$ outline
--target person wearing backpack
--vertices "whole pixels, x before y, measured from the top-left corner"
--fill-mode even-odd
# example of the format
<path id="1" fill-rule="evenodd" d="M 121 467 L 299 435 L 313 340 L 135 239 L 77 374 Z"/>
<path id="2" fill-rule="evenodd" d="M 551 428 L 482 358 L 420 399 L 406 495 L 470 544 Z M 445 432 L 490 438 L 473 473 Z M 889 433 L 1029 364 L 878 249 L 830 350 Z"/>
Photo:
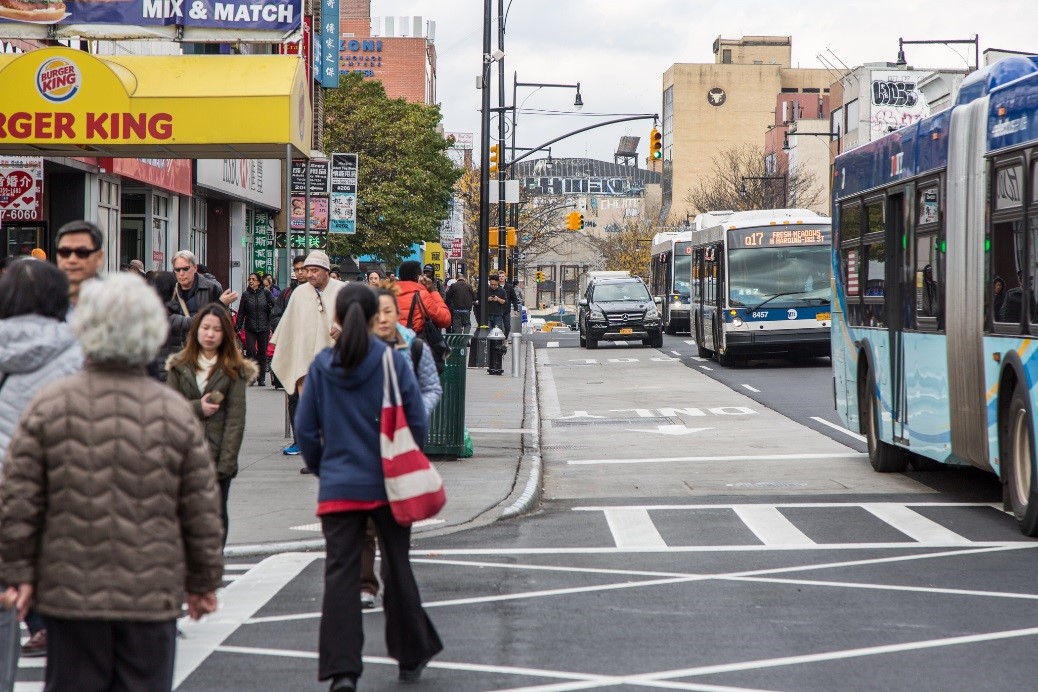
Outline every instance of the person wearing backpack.
<path id="1" fill-rule="evenodd" d="M 400 324 L 395 292 L 387 288 L 377 288 L 378 311 L 370 333 L 408 355 L 418 382 L 427 417 L 430 415 L 442 396 L 442 387 L 431 352 L 425 342 L 408 329 Z M 369 520 L 366 531 L 365 540 L 361 555 L 361 589 L 360 598 L 363 609 L 375 608 L 380 586 L 374 568 L 376 545 L 376 531 L 373 521 Z"/>
<path id="2" fill-rule="evenodd" d="M 423 275 L 421 265 L 416 261 L 403 262 L 398 271 L 399 281 L 395 282 L 400 292 L 397 296 L 397 303 L 399 314 L 399 322 L 423 338 L 431 350 L 438 371 L 442 373 L 449 350 L 440 330 L 449 327 L 452 323 L 452 314 L 436 287 L 428 277 Z"/>

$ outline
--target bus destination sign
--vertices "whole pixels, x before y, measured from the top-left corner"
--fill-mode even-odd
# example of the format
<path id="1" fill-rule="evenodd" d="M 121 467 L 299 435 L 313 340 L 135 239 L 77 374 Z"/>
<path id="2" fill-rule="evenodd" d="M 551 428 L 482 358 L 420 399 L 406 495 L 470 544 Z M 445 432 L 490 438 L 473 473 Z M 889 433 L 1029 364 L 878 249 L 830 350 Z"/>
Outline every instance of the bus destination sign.
<path id="1" fill-rule="evenodd" d="M 830 229 L 803 229 L 767 228 L 765 229 L 730 230 L 730 247 L 745 247 L 749 248 L 766 247 L 797 246 L 826 245 L 830 243 Z"/>

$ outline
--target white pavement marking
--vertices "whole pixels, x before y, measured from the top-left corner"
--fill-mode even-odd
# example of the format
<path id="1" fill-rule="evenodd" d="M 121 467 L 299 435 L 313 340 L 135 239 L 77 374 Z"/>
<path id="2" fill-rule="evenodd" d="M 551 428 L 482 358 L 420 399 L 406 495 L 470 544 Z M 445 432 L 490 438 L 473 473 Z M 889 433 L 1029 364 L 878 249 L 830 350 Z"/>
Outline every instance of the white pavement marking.
<path id="1" fill-rule="evenodd" d="M 221 644 L 303 570 L 320 555 L 316 553 L 281 553 L 268 558 L 224 589 L 220 595 L 220 607 L 216 612 L 199 621 L 185 621 L 181 626 L 186 637 L 178 642 L 174 676 L 174 689 L 183 683 L 206 659 Z"/>
<path id="2" fill-rule="evenodd" d="M 689 428 L 682 424 L 675 425 L 663 425 L 657 426 L 657 429 L 627 429 L 636 432 L 652 433 L 661 434 L 669 436 L 681 436 L 694 433 L 714 429 L 712 428 Z"/>
<path id="3" fill-rule="evenodd" d="M 641 509 L 619 508 L 617 509 L 605 509 L 604 514 L 617 548 L 666 548 L 666 543 L 657 530 L 647 511 Z"/>
<path id="4" fill-rule="evenodd" d="M 867 442 L 867 438 L 859 434 L 853 432 L 840 425 L 831 422 L 820 417 L 810 417 L 814 420 L 833 429 L 843 433 L 853 438 L 862 442 Z"/>
<path id="5" fill-rule="evenodd" d="M 548 341 L 550 342 L 546 342 L 546 347 L 549 348 L 558 348 L 560 344 L 559 343 L 558 341 Z"/>
<path id="6" fill-rule="evenodd" d="M 735 461 L 773 461 L 788 460 L 823 459 L 864 458 L 866 454 L 854 452 L 855 453 L 838 453 L 828 454 L 824 453 L 808 454 L 712 456 L 698 456 L 659 458 L 605 459 L 570 460 L 566 464 L 573 465 L 637 464 L 657 463 L 692 462 Z"/>
<path id="7" fill-rule="evenodd" d="M 322 526 L 320 522 L 316 522 L 318 523 L 314 523 L 290 527 L 289 530 L 312 532 L 322 532 Z"/>
<path id="8" fill-rule="evenodd" d="M 696 345 L 696 341 L 692 340 L 684 340 L 684 344 L 685 343 L 688 345 Z"/>
<path id="9" fill-rule="evenodd" d="M 759 582 L 763 583 L 784 584 L 798 586 L 813 586 L 873 590 L 904 591 L 927 594 L 958 595 L 973 597 L 1002 598 L 1017 600 L 1038 600 L 1038 594 L 957 589 L 933 587 L 917 587 L 900 584 L 878 584 L 855 582 L 849 582 L 763 577 L 730 577 L 730 581 Z"/>
<path id="10" fill-rule="evenodd" d="M 550 356 L 546 350 L 542 350 L 538 359 L 542 367 L 538 370 L 538 388 L 541 400 L 543 419 L 549 419 L 558 418 L 561 414 L 559 399 L 552 368 L 550 366 Z"/>
<path id="11" fill-rule="evenodd" d="M 754 387 L 748 384 L 742 384 L 741 386 L 746 389 L 752 392 L 758 393 L 762 390 L 757 389 Z"/>
<path id="12" fill-rule="evenodd" d="M 46 657 L 40 657 L 28 658 L 21 656 L 18 662 L 18 667 L 24 669 L 42 669 L 46 667 Z"/>
<path id="13" fill-rule="evenodd" d="M 43 682 L 15 682 L 13 690 L 16 692 L 43 692 L 45 683 Z"/>
<path id="14" fill-rule="evenodd" d="M 677 350 L 672 350 L 671 353 L 676 356 L 680 356 L 681 355 L 680 352 L 676 351 Z"/>
<path id="15" fill-rule="evenodd" d="M 643 509 L 649 511 L 694 510 L 705 509 L 731 509 L 745 504 L 714 504 L 665 504 L 643 505 L 625 505 L 619 506 L 625 508 Z M 872 506 L 879 507 L 889 506 L 896 507 L 950 507 L 957 508 L 986 507 L 994 509 L 1001 508 L 1000 504 L 977 502 L 910 502 L 908 503 L 867 503 Z M 785 503 L 770 503 L 764 506 L 783 508 L 855 508 L 863 506 L 862 503 L 842 502 L 789 502 Z M 618 506 L 581 506 L 572 508 L 573 511 L 604 511 L 608 509 L 614 509 Z M 1038 548 L 1038 542 L 1032 543 Z M 1021 541 L 1026 540 L 1021 536 Z"/>
<path id="16" fill-rule="evenodd" d="M 713 368 L 706 366 L 698 366 L 702 369 L 708 371 L 712 371 L 713 369 Z"/>
<path id="17" fill-rule="evenodd" d="M 904 505 L 888 504 L 862 504 L 863 508 L 902 533 L 921 543 L 941 542 L 947 544 L 957 543 L 964 544 L 972 543 L 968 539 L 921 515 Z"/>
<path id="18" fill-rule="evenodd" d="M 535 430 L 528 428 L 495 428 L 475 427 L 473 428 L 468 428 L 470 433 L 498 433 L 505 434 L 509 433 L 528 434 L 534 434 Z"/>
<path id="19" fill-rule="evenodd" d="M 774 546 L 813 545 L 816 543 L 793 525 L 776 507 L 763 505 L 745 505 L 733 507 L 734 512 L 753 533 L 766 545 Z"/>
<path id="20" fill-rule="evenodd" d="M 253 568 L 257 566 L 258 563 L 250 563 L 242 564 L 224 564 L 224 572 L 231 571 L 246 571 Z"/>

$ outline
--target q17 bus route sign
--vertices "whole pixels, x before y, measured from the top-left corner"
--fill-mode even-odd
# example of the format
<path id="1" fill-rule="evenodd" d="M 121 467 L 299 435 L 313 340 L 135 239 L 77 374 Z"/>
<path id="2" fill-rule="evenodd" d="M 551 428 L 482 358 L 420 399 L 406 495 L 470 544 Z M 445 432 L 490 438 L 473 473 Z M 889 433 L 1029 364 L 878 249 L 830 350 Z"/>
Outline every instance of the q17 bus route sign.
<path id="1" fill-rule="evenodd" d="M 753 229 L 730 231 L 730 247 L 770 247 L 824 245 L 829 244 L 831 231 L 827 229 L 793 229 L 778 228 L 774 229 Z"/>

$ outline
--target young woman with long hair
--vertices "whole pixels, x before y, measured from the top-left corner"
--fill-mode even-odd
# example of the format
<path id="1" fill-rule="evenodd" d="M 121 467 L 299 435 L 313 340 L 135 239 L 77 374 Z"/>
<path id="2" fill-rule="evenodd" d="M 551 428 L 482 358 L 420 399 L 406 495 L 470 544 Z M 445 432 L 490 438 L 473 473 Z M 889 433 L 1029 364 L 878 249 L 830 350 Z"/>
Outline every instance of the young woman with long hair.
<path id="1" fill-rule="evenodd" d="M 246 387 L 256 376 L 258 368 L 254 362 L 243 358 L 237 346 L 229 311 L 220 303 L 211 303 L 200 310 L 193 320 L 184 349 L 170 357 L 167 363 L 168 385 L 180 393 L 189 401 L 204 427 L 212 458 L 215 462 L 221 493 L 221 505 L 225 544 L 229 527 L 227 505 L 231 481 L 238 473 L 238 457 L 244 433 L 246 410 Z"/>
<path id="2" fill-rule="evenodd" d="M 259 366 L 258 386 L 265 386 L 265 375 L 267 367 L 267 354 L 268 344 L 271 333 L 271 316 L 275 301 L 271 293 L 262 283 L 257 273 L 251 273 L 248 277 L 246 289 L 241 297 L 235 326 L 237 331 L 244 327 L 246 352 L 249 358 L 256 361 Z"/>
<path id="3" fill-rule="evenodd" d="M 352 282 L 340 290 L 334 307 L 341 331 L 336 344 L 316 356 L 305 381 L 295 419 L 296 431 L 304 462 L 319 479 L 318 511 L 326 542 L 325 586 L 319 641 L 319 680 L 331 680 L 332 691 L 354 690 L 362 669 L 363 626 L 360 600 L 360 557 L 368 517 L 374 521 L 381 545 L 387 651 L 399 664 L 399 679 L 403 682 L 416 682 L 430 659 L 442 650 L 441 640 L 423 608 L 409 559 L 410 528 L 396 524 L 389 506 L 381 460 L 380 425 L 384 381 L 383 360 L 389 347 L 370 332 L 377 318 L 378 298 L 367 285 Z M 427 430 L 427 416 L 409 360 L 401 352 L 389 350 L 408 424 L 416 443 L 423 445 Z"/>

